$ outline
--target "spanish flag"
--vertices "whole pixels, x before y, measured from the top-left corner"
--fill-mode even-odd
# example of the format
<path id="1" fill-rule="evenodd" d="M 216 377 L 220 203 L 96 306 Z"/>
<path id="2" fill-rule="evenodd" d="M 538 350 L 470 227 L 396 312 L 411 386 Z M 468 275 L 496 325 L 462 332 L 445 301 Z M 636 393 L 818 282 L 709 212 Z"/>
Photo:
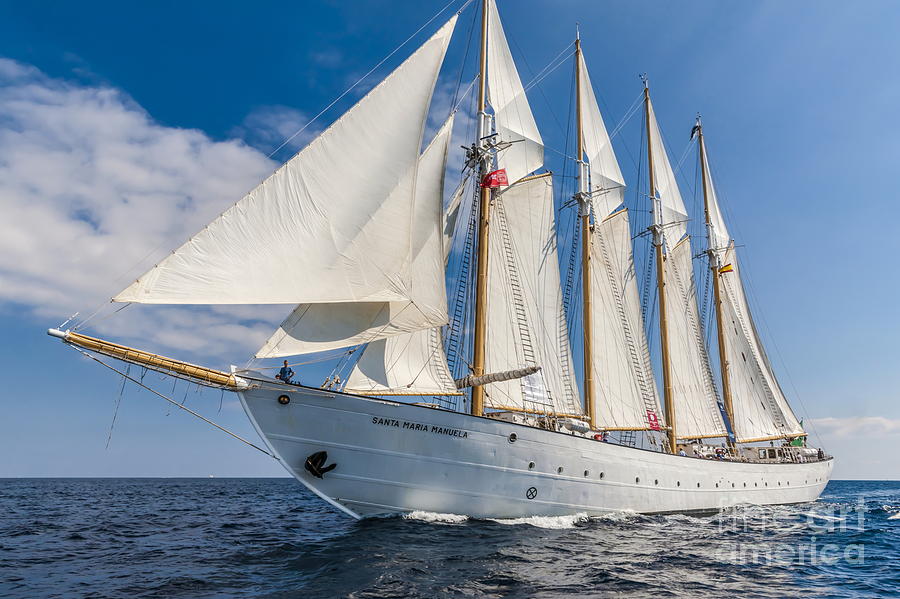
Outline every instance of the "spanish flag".
<path id="1" fill-rule="evenodd" d="M 730 263 L 723 266 L 718 270 L 719 274 L 725 274 L 723 273 L 733 272 L 734 269 L 732 264 Z"/>

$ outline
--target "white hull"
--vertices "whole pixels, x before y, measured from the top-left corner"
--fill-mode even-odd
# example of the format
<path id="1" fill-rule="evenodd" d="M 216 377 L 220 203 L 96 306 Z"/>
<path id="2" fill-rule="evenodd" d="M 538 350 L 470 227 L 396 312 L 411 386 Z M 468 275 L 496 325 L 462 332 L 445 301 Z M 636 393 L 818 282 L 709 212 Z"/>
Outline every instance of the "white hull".
<path id="1" fill-rule="evenodd" d="M 649 513 L 711 511 L 738 504 L 788 504 L 817 500 L 830 477 L 833 461 L 767 464 L 730 462 L 678 456 L 600 442 L 582 437 L 454 412 L 309 388 L 264 383 L 240 393 L 244 408 L 268 446 L 297 480 L 328 502 L 354 517 L 420 511 L 469 515 L 480 518 L 504 518 L 602 513 L 621 510 Z M 327 451 L 325 466 L 337 464 L 319 479 L 304 468 L 309 455 Z M 285 394 L 291 398 L 287 405 L 280 404 L 277 398 Z M 518 439 L 509 441 L 512 432 Z"/>

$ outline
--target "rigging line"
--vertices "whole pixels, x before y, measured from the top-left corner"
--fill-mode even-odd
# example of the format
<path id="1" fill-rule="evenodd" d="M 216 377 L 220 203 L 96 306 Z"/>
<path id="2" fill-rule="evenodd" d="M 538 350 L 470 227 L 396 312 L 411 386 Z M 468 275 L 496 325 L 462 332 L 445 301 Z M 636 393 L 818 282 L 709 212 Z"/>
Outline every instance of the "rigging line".
<path id="1" fill-rule="evenodd" d="M 547 106 L 550 113 L 560 130 L 560 132 L 564 130 L 555 112 L 553 105 L 552 105 L 541 87 L 537 87 Z M 534 70 L 532 69 L 519 45 L 514 37 L 512 38 L 507 34 L 507 39 L 511 39 L 516 47 L 526 66 L 531 73 L 534 79 Z"/>
<path id="2" fill-rule="evenodd" d="M 473 17 L 468 29 L 467 37 L 465 47 L 465 52 L 461 62 L 453 97 L 453 104 L 455 104 L 459 96 L 459 91 L 463 75 L 466 65 L 471 46 L 472 35 L 475 29 L 475 23 L 478 15 L 478 11 L 473 11 Z"/>
<path id="3" fill-rule="evenodd" d="M 126 379 L 149 391 L 173 405 L 189 413 L 217 429 L 222 431 L 249 446 L 273 458 L 276 458 L 271 453 L 223 427 L 208 419 L 198 413 L 155 390 L 143 384 L 143 383 L 118 369 L 106 363 L 95 356 L 81 349 L 72 346 L 74 350 L 95 361 L 107 368 L 123 376 L 123 380 Z"/>
<path id="4" fill-rule="evenodd" d="M 266 157 L 270 158 L 283 148 L 338 102 L 342 99 L 371 74 L 380 67 L 389 59 L 416 36 L 439 16 L 458 0 L 451 0 L 411 35 L 393 50 L 348 88 L 317 114 L 309 120 L 306 124 L 285 140 Z M 457 13 L 461 12 L 472 0 L 467 0 Z"/>
<path id="5" fill-rule="evenodd" d="M 109 430 L 105 448 L 108 449 L 111 439 L 115 422 L 116 424 L 117 415 L 124 393 L 126 378 L 123 378 L 115 404 L 113 418 Z M 126 367 L 126 372 L 130 372 L 130 364 Z"/>
<path id="6" fill-rule="evenodd" d="M 96 327 L 100 323 L 110 319 L 123 310 L 131 306 L 134 302 L 127 302 L 119 307 L 111 313 L 104 316 L 95 322 L 89 327 L 84 327 L 88 320 L 96 316 L 97 312 L 96 312 L 90 317 L 78 325 L 72 330 L 89 330 Z"/>
<path id="7" fill-rule="evenodd" d="M 539 78 L 541 78 L 553 70 L 559 67 L 561 63 L 551 67 L 568 49 L 574 45 L 574 41 L 570 43 L 552 59 L 547 64 L 540 72 L 533 76 L 532 80 L 527 83 L 524 87 L 524 90 L 527 91 L 536 84 L 539 83 Z M 563 57 L 563 61 L 569 57 L 568 56 Z"/>
<path id="8" fill-rule="evenodd" d="M 557 61 L 558 56 L 550 61 L 547 66 L 545 66 L 543 70 L 533 77 L 529 83 L 522 88 L 526 92 L 538 85 L 548 76 L 561 66 L 566 63 L 568 59 L 573 53 L 569 53 Z M 573 44 L 569 44 L 563 51 L 564 52 Z"/>

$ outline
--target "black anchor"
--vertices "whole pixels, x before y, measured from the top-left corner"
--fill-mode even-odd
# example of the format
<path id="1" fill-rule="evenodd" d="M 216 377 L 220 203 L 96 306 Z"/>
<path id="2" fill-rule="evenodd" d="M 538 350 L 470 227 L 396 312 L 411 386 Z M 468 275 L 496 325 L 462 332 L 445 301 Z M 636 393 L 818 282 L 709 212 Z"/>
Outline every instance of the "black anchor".
<path id="1" fill-rule="evenodd" d="M 306 459 L 305 468 L 309 473 L 318 478 L 322 479 L 324 474 L 334 469 L 337 465 L 335 462 L 327 466 L 323 466 L 328 459 L 327 452 L 323 451 L 319 451 L 311 455 Z"/>

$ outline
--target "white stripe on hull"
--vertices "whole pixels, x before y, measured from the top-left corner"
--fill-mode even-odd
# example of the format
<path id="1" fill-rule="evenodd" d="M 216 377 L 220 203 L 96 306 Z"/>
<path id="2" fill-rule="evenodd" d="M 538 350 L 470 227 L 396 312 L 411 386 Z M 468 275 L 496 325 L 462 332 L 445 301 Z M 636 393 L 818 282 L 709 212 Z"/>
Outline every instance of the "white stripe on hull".
<path id="1" fill-rule="evenodd" d="M 622 510 L 650 513 L 709 511 L 739 504 L 787 504 L 817 500 L 830 477 L 833 460 L 806 463 L 776 464 L 741 463 L 684 457 L 594 441 L 587 438 L 448 411 L 308 388 L 265 384 L 240 393 L 242 402 L 255 427 L 292 475 L 325 500 L 354 517 L 421 510 L 486 518 L 596 514 Z M 327 451 L 327 464 L 337 466 L 319 479 L 304 468 L 308 455 Z M 286 393 L 291 403 L 282 406 L 276 399 Z"/>

